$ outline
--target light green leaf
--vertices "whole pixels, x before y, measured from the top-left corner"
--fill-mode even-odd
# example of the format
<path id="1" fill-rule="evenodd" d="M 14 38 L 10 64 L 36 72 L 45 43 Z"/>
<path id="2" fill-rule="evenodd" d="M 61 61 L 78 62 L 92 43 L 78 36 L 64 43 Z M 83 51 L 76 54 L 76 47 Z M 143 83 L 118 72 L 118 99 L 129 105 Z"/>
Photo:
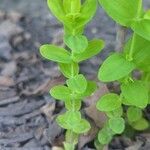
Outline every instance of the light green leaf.
<path id="1" fill-rule="evenodd" d="M 116 53 L 112 55 L 107 58 L 102 65 L 99 70 L 98 76 L 99 80 L 106 82 L 108 82 L 118 80 L 126 76 L 130 73 L 135 69 L 135 67 L 134 63 L 128 61 L 121 55 L 117 53 Z"/>
<path id="2" fill-rule="evenodd" d="M 65 12 L 63 6 L 63 1 L 61 0 L 47 0 L 47 3 L 49 8 L 56 17 L 56 18 L 62 22 L 64 21 L 66 13 L 65 15 Z"/>
<path id="3" fill-rule="evenodd" d="M 81 119 L 81 115 L 80 112 L 76 111 L 67 111 L 67 112 L 57 117 L 57 121 L 56 119 L 57 122 L 62 128 L 67 129 L 73 130 L 74 126 L 79 123 Z"/>
<path id="4" fill-rule="evenodd" d="M 150 60 L 149 62 L 150 58 L 150 41 L 149 41 L 138 35 L 136 35 L 134 48 L 133 49 L 133 61 L 137 66 L 138 68 L 143 70 L 144 71 L 149 72 L 150 70 Z M 128 55 L 131 45 L 131 38 L 126 45 L 124 49 L 126 55 Z"/>
<path id="5" fill-rule="evenodd" d="M 74 125 L 73 131 L 76 133 L 80 134 L 85 133 L 89 131 L 91 127 L 89 123 L 89 122 L 84 119 L 81 119 L 79 123 Z"/>
<path id="6" fill-rule="evenodd" d="M 65 150 L 74 150 L 75 149 L 75 145 L 70 143 L 64 142 L 64 146 Z M 62 150 L 63 150 L 63 149 L 62 148 Z"/>
<path id="7" fill-rule="evenodd" d="M 92 81 L 87 81 L 87 87 L 84 93 L 81 94 L 81 97 L 86 97 L 90 96 L 94 93 L 97 88 L 97 86 L 96 82 Z"/>
<path id="8" fill-rule="evenodd" d="M 57 121 L 58 124 L 63 128 L 70 130 L 74 131 L 73 132 L 78 134 L 87 132 L 90 128 L 90 124 L 86 121 L 87 120 L 81 119 L 81 113 L 77 111 L 67 111 L 65 114 L 58 116 Z"/>
<path id="9" fill-rule="evenodd" d="M 103 129 L 99 131 L 98 136 L 98 141 L 103 145 L 109 144 L 111 142 L 113 135 L 111 133 L 110 129 L 106 127 L 103 128 Z"/>
<path id="10" fill-rule="evenodd" d="M 64 39 L 65 43 L 73 52 L 74 53 L 82 53 L 86 49 L 88 45 L 88 41 L 86 37 L 82 35 L 66 35 Z"/>
<path id="11" fill-rule="evenodd" d="M 120 108 L 113 110 L 115 111 L 106 112 L 106 114 L 109 118 L 113 118 L 116 117 L 117 118 L 122 116 L 123 112 L 123 110 L 121 106 Z"/>
<path id="12" fill-rule="evenodd" d="M 150 9 L 146 11 L 144 15 L 144 19 L 146 19 L 150 20 Z"/>
<path id="13" fill-rule="evenodd" d="M 69 141 L 68 142 L 72 141 L 71 144 L 76 145 L 78 142 L 79 134 L 74 133 L 72 130 L 67 130 L 65 136 L 65 141 Z M 71 139 L 69 138 L 72 137 Z M 70 149 L 69 148 L 69 150 L 70 150 Z M 73 150 L 74 150 L 74 149 L 73 148 Z"/>
<path id="14" fill-rule="evenodd" d="M 51 96 L 55 98 L 56 99 L 66 101 L 64 100 L 69 100 L 73 97 L 72 96 L 71 94 L 72 94 L 70 89 L 67 87 L 62 85 L 58 85 L 58 86 L 53 87 L 50 91 Z"/>
<path id="15" fill-rule="evenodd" d="M 47 59 L 55 62 L 66 63 L 71 63 L 71 60 L 70 53 L 66 50 L 62 48 L 60 48 L 56 46 L 48 44 L 44 44 L 46 45 L 42 45 L 40 48 L 40 52 L 43 57 Z"/>
<path id="16" fill-rule="evenodd" d="M 126 84 L 122 84 L 121 87 L 122 94 L 125 98 L 127 102 L 128 101 L 132 106 L 135 106 L 141 108 L 145 108 L 147 106 L 148 102 L 148 90 L 144 83 L 141 81 L 133 81 L 135 82 L 131 82 Z"/>
<path id="17" fill-rule="evenodd" d="M 129 122 L 134 122 L 140 120 L 142 117 L 142 110 L 138 108 L 134 107 L 129 107 L 127 111 L 127 117 Z"/>
<path id="18" fill-rule="evenodd" d="M 88 46 L 85 50 L 85 51 L 79 54 L 74 54 L 73 56 L 73 60 L 76 62 L 80 62 L 84 60 L 88 59 L 98 54 L 104 47 L 104 41 L 100 40 L 95 40 L 97 39 L 90 41 L 89 40 Z"/>
<path id="19" fill-rule="evenodd" d="M 71 78 L 66 81 L 69 88 L 74 92 L 78 93 L 82 93 L 86 90 L 87 86 L 87 82 L 85 77 L 81 74 L 79 75 L 77 75 L 72 78 Z"/>
<path id="20" fill-rule="evenodd" d="M 109 126 L 112 130 L 114 132 L 117 134 L 120 134 L 124 131 L 125 127 L 125 122 L 123 118 L 119 117 L 117 118 L 113 118 L 109 119 Z"/>
<path id="21" fill-rule="evenodd" d="M 112 93 L 108 93 L 110 94 L 107 94 L 101 97 L 97 103 L 96 107 L 97 107 L 98 110 L 106 112 L 113 111 L 116 109 L 119 109 L 117 108 L 121 107 L 121 102 L 120 97 L 116 94 Z"/>
<path id="22" fill-rule="evenodd" d="M 141 119 L 133 123 L 132 126 L 133 128 L 140 131 L 145 130 L 149 127 L 149 124 L 147 120 L 143 118 L 141 118 Z"/>
<path id="23" fill-rule="evenodd" d="M 80 110 L 81 106 L 81 100 L 79 99 L 73 99 L 69 100 L 65 100 L 65 105 L 66 109 L 70 110 L 69 111 L 73 110 L 76 111 Z"/>
<path id="24" fill-rule="evenodd" d="M 80 27 L 85 25 L 91 20 L 95 13 L 97 8 L 97 1 L 95 0 L 85 0 L 85 1 L 82 6 L 80 12 L 80 17 L 77 22 L 78 26 L 80 26 Z"/>
<path id="25" fill-rule="evenodd" d="M 81 4 L 81 0 L 63 0 L 63 4 L 65 12 L 68 13 L 75 14 L 80 12 Z"/>
<path id="26" fill-rule="evenodd" d="M 73 76 L 77 75 L 79 72 L 79 67 L 78 63 L 72 62 L 69 64 L 59 63 L 59 66 L 60 70 L 65 77 L 70 78 Z"/>
<path id="27" fill-rule="evenodd" d="M 136 18 L 138 10 L 138 1 L 140 0 L 99 0 L 99 1 L 101 5 L 105 10 L 108 14 L 108 15 L 112 17 L 115 21 L 124 26 L 128 26 L 130 25 L 132 20 L 135 18 Z"/>
<path id="28" fill-rule="evenodd" d="M 132 23 L 131 27 L 134 31 L 136 33 L 146 39 L 150 41 L 150 20 L 144 19 L 139 19 L 141 20 L 136 20 L 133 22 Z"/>

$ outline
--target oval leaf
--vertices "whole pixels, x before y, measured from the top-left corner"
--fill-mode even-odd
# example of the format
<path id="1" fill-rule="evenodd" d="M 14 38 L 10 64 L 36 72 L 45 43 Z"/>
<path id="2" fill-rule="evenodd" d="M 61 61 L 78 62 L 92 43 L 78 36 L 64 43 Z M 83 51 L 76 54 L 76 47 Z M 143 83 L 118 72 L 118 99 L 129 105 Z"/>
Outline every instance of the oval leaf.
<path id="1" fill-rule="evenodd" d="M 85 0 L 85 1 L 81 7 L 80 14 L 80 18 L 78 20 L 77 25 L 79 26 L 83 26 L 89 22 L 91 20 L 95 13 L 97 9 L 97 1 L 95 0 Z"/>
<path id="2" fill-rule="evenodd" d="M 81 119 L 79 123 L 75 125 L 74 126 L 73 131 L 76 133 L 80 134 L 85 133 L 89 131 L 91 127 L 88 121 L 87 121 L 83 119 Z"/>
<path id="3" fill-rule="evenodd" d="M 127 102 L 128 101 L 132 106 L 135 106 L 141 108 L 145 108 L 147 106 L 148 102 L 148 90 L 144 83 L 141 81 L 133 81 L 135 82 L 131 82 L 126 84 L 122 84 L 121 87 L 122 94 L 125 98 Z"/>
<path id="4" fill-rule="evenodd" d="M 142 69 L 143 71 L 150 72 L 150 49 L 149 51 L 150 47 L 150 41 L 149 41 L 138 35 L 136 35 L 135 40 L 135 44 L 133 50 L 133 61 L 139 69 Z M 126 55 L 128 54 L 131 46 L 131 38 L 126 45 L 124 49 Z"/>
<path id="5" fill-rule="evenodd" d="M 71 94 L 72 94 L 70 89 L 67 87 L 62 85 L 58 85 L 58 86 L 53 87 L 50 91 L 51 96 L 55 98 L 56 99 L 66 101 L 64 100 L 69 100 L 73 97 L 72 96 Z"/>
<path id="6" fill-rule="evenodd" d="M 124 26 L 128 26 L 130 25 L 132 20 L 135 18 L 136 18 L 137 13 L 138 9 L 138 1 L 140 0 L 99 0 L 99 1 L 101 5 L 105 10 L 108 14 L 108 15 L 112 17 L 115 21 Z"/>
<path id="7" fill-rule="evenodd" d="M 113 110 L 115 111 L 106 112 L 106 115 L 110 118 L 112 118 L 117 117 L 117 118 L 122 116 L 123 112 L 123 108 L 121 106 L 120 108 Z"/>
<path id="8" fill-rule="evenodd" d="M 130 73 L 132 72 L 135 67 L 135 65 L 131 62 L 127 61 L 122 55 L 116 53 L 112 55 L 107 58 L 102 65 L 99 70 L 98 76 L 99 80 L 106 82 L 108 82 L 118 80 L 126 76 Z"/>
<path id="9" fill-rule="evenodd" d="M 67 110 L 71 111 L 71 110 L 75 111 L 79 111 L 81 107 L 81 100 L 79 99 L 72 99 L 70 100 L 65 100 L 65 106 Z"/>
<path id="10" fill-rule="evenodd" d="M 150 20 L 144 19 L 139 19 L 141 20 L 134 21 L 131 26 L 131 27 L 134 31 L 136 33 L 146 39 L 150 41 Z"/>
<path id="11" fill-rule="evenodd" d="M 103 96 L 102 96 L 99 101 L 98 101 L 96 106 L 98 110 L 106 112 L 105 111 L 107 112 L 112 111 L 114 111 L 116 109 L 117 109 L 121 106 L 121 102 L 120 98 L 117 94 L 111 93 L 108 94 Z"/>
<path id="12" fill-rule="evenodd" d="M 114 132 L 117 134 L 120 134 L 124 131 L 125 127 L 125 122 L 123 118 L 119 117 L 120 118 L 113 118 L 109 119 L 109 126 L 112 130 Z"/>
<path id="13" fill-rule="evenodd" d="M 112 136 L 111 132 L 109 128 L 104 127 L 103 129 L 99 131 L 98 136 L 98 141 L 103 145 L 109 144 L 111 141 L 113 137 L 113 134 Z"/>
<path id="14" fill-rule="evenodd" d="M 85 97 L 91 96 L 95 91 L 97 89 L 97 85 L 96 82 L 92 81 L 87 81 L 87 87 L 84 93 L 83 92 L 80 96 L 84 98 Z"/>
<path id="15" fill-rule="evenodd" d="M 129 107 L 127 111 L 127 117 L 129 122 L 134 122 L 140 120 L 142 117 L 142 110 L 139 108 L 133 107 Z"/>
<path id="16" fill-rule="evenodd" d="M 59 63 L 59 66 L 60 70 L 65 77 L 67 78 L 71 78 L 73 76 L 77 75 L 79 72 L 79 67 L 78 63 L 72 62 L 69 64 Z"/>
<path id="17" fill-rule="evenodd" d="M 79 75 L 77 75 L 72 78 L 68 79 L 67 82 L 68 87 L 74 92 L 78 93 L 82 93 L 86 90 L 87 84 L 86 78 L 81 74 Z"/>
<path id="18" fill-rule="evenodd" d="M 63 114 L 58 116 L 56 122 L 57 120 L 57 122 L 62 128 L 69 129 L 73 130 L 73 126 L 77 124 L 79 124 L 77 123 L 81 120 L 81 116 L 80 112 L 76 111 L 67 111 L 67 112 Z"/>
<path id="19" fill-rule="evenodd" d="M 63 6 L 63 1 L 61 0 L 47 0 L 47 3 L 49 8 L 56 17 L 56 18 L 62 22 L 64 21 L 65 17 L 65 12 Z"/>
<path id="20" fill-rule="evenodd" d="M 80 62 L 84 60 L 86 60 L 98 54 L 104 47 L 104 41 L 102 40 L 98 40 L 94 39 L 96 40 L 89 41 L 88 46 L 83 53 L 78 54 L 74 54 L 73 56 L 73 60 L 76 62 Z"/>
<path id="21" fill-rule="evenodd" d="M 63 5 L 66 13 L 68 13 L 75 14 L 80 12 L 81 4 L 81 0 L 63 0 Z"/>
<path id="22" fill-rule="evenodd" d="M 88 41 L 86 37 L 82 35 L 66 35 L 65 37 L 65 41 L 64 39 L 66 45 L 75 53 L 81 53 L 86 49 L 88 45 Z"/>
<path id="23" fill-rule="evenodd" d="M 137 130 L 141 131 L 145 130 L 149 127 L 149 123 L 146 119 L 142 118 L 141 119 L 132 124 L 132 127 Z"/>
<path id="24" fill-rule="evenodd" d="M 47 45 L 42 45 L 40 48 L 40 52 L 43 57 L 47 59 L 55 62 L 66 63 L 71 63 L 71 60 L 70 53 L 66 50 L 62 48 L 57 47 L 57 46 L 46 44 Z"/>

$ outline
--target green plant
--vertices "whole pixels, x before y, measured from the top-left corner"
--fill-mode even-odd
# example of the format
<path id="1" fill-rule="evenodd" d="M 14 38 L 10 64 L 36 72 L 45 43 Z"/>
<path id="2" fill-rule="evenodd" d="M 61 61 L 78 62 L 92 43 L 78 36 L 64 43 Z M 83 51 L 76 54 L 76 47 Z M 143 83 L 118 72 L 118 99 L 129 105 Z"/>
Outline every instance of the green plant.
<path id="1" fill-rule="evenodd" d="M 98 135 L 98 139 L 95 143 L 95 145 L 104 145 L 109 143 L 115 134 L 120 134 L 124 131 L 125 127 L 125 120 L 127 120 L 128 124 L 135 129 L 140 131 L 149 128 L 149 123 L 143 116 L 142 110 L 149 104 L 150 100 L 149 96 L 150 92 L 150 11 L 145 11 L 142 6 L 142 0 L 99 0 L 100 4 L 110 17 L 114 19 L 118 23 L 124 26 L 133 30 L 133 34 L 131 38 L 127 42 L 124 47 L 123 51 L 119 53 L 114 53 L 107 58 L 102 65 L 99 70 L 98 76 L 99 80 L 105 82 L 109 82 L 118 81 L 121 87 L 121 91 L 119 95 L 114 93 L 110 93 L 101 97 L 97 104 L 97 109 L 101 111 L 105 112 L 108 117 L 108 120 L 104 126 L 102 130 L 100 130 Z M 135 77 L 133 73 L 135 70 L 141 73 L 139 78 Z M 123 113 L 123 106 L 127 106 L 127 113 Z"/>
<path id="2" fill-rule="evenodd" d="M 65 104 L 67 110 L 63 115 L 58 116 L 57 121 L 59 125 L 63 128 L 67 130 L 66 133 L 66 138 L 64 144 L 65 150 L 74 150 L 77 143 L 79 134 L 85 133 L 90 129 L 90 125 L 88 121 L 82 118 L 80 111 L 82 100 L 86 97 L 91 95 L 95 91 L 97 87 L 95 82 L 86 79 L 85 76 L 79 73 L 79 63 L 92 57 L 100 52 L 104 46 L 104 42 L 102 40 L 96 39 L 89 41 L 83 33 L 85 26 L 91 19 L 95 13 L 97 6 L 97 0 L 85 0 L 82 4 L 80 0 L 48 0 L 48 5 L 50 9 L 57 19 L 63 24 L 64 28 L 64 43 L 66 44 L 66 48 L 61 48 L 57 46 L 49 44 L 46 44 L 40 47 L 40 52 L 43 57 L 54 62 L 58 63 L 59 68 L 62 73 L 67 79 L 65 85 L 58 85 L 52 88 L 50 91 L 51 96 L 58 100 L 62 100 Z"/>
<path id="3" fill-rule="evenodd" d="M 104 8 L 108 15 L 121 25 L 133 29 L 133 35 L 127 42 L 124 47 L 122 52 L 113 53 L 106 59 L 100 68 L 98 74 L 99 80 L 103 82 L 111 82 L 116 81 L 120 84 L 121 94 L 111 93 L 107 94 L 101 97 L 96 106 L 98 110 L 105 112 L 108 118 L 103 128 L 98 132 L 98 137 L 95 141 L 95 145 L 97 149 L 102 149 L 104 145 L 109 143 L 114 135 L 121 134 L 124 130 L 127 123 L 135 129 L 140 131 L 147 129 L 149 125 L 148 121 L 144 118 L 143 109 L 149 104 L 150 100 L 149 96 L 150 94 L 150 19 L 150 11 L 145 11 L 142 6 L 142 0 L 99 0 L 100 4 Z M 50 44 L 46 44 L 40 47 L 40 52 L 43 57 L 54 62 L 58 63 L 59 68 L 62 73 L 67 79 L 65 85 L 58 85 L 52 88 L 50 91 L 51 96 L 58 100 L 62 100 L 64 103 L 67 111 L 63 115 L 58 116 L 57 121 L 61 127 L 67 130 L 64 145 L 65 150 L 74 150 L 77 143 L 79 135 L 86 132 L 90 129 L 90 125 L 88 121 L 81 117 L 80 108 L 84 98 L 93 94 L 97 87 L 95 82 L 87 80 L 84 75 L 79 73 L 79 63 L 88 59 L 99 53 L 104 48 L 104 43 L 102 40 L 96 39 L 88 41 L 87 37 L 83 35 L 84 29 L 87 23 L 91 20 L 95 13 L 97 6 L 97 0 L 48 0 L 48 5 L 51 11 L 55 16 L 64 26 L 64 42 L 67 47 L 63 48 Z M 135 77 L 133 73 L 135 71 L 141 72 L 139 78 Z M 123 110 L 127 107 L 126 111 Z"/>

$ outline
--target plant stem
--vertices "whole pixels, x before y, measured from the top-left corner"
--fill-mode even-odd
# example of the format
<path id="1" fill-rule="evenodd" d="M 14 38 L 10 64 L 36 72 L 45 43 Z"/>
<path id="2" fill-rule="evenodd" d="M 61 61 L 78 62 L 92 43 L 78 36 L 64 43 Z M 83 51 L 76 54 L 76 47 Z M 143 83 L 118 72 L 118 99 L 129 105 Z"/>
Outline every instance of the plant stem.
<path id="1" fill-rule="evenodd" d="M 143 0 L 139 0 L 138 4 L 137 17 L 138 19 L 140 17 L 141 13 Z"/>
<path id="2" fill-rule="evenodd" d="M 132 61 L 133 59 L 134 46 L 135 46 L 136 33 L 133 33 L 133 35 L 130 49 L 129 54 L 129 61 Z"/>
<path id="3" fill-rule="evenodd" d="M 132 61 L 133 60 L 133 56 L 134 48 L 136 41 L 136 34 L 134 31 L 133 35 L 130 49 L 129 54 L 129 61 Z M 137 13 L 136 18 L 136 19 L 140 19 L 139 18 L 141 14 L 142 6 L 143 0 L 139 0 L 138 5 Z"/>
<path id="4" fill-rule="evenodd" d="M 73 150 L 76 144 L 74 143 L 76 143 L 75 138 L 77 136 L 76 132 L 75 134 L 72 130 L 67 130 L 66 133 L 67 135 L 69 133 L 68 137 L 70 137 L 66 139 L 66 143 L 69 143 L 67 144 L 72 145 L 71 148 L 71 150 Z M 72 106 L 72 111 L 75 111 L 75 101 L 73 96 L 71 100 Z M 72 63 L 71 68 L 71 78 L 75 77 L 74 76 L 74 67 L 73 69 L 74 65 Z M 72 53 L 74 52 L 71 52 L 71 56 L 72 58 L 74 54 Z M 65 148 L 65 150 L 68 150 L 68 148 Z M 72 93 L 73 95 L 75 94 L 73 93 Z"/>

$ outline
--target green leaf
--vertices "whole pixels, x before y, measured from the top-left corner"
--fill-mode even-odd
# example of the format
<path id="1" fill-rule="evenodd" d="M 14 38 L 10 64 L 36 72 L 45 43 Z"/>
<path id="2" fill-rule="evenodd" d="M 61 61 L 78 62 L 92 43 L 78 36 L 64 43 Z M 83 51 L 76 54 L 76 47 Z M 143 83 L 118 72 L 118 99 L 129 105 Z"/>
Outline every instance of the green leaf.
<path id="1" fill-rule="evenodd" d="M 109 144 L 111 142 L 113 135 L 111 133 L 110 129 L 105 127 L 103 129 L 99 131 L 98 136 L 98 141 L 103 145 Z"/>
<path id="2" fill-rule="evenodd" d="M 123 118 L 119 117 L 117 118 L 113 118 L 109 119 L 109 126 L 112 130 L 114 132 L 117 134 L 120 134 L 124 131 L 125 127 L 125 122 Z"/>
<path id="3" fill-rule="evenodd" d="M 132 106 L 135 106 L 141 108 L 145 108 L 147 106 L 148 102 L 148 90 L 145 85 L 142 81 L 133 81 L 135 82 L 130 82 L 126 84 L 122 84 L 121 87 L 122 94 L 125 98 L 127 102 L 128 101 Z"/>
<path id="4" fill-rule="evenodd" d="M 66 13 L 68 13 L 75 14 L 80 12 L 81 4 L 81 0 L 63 0 L 63 5 Z"/>
<path id="5" fill-rule="evenodd" d="M 74 150 L 75 149 L 75 145 L 70 143 L 64 142 L 64 146 L 65 150 Z M 62 150 L 63 150 L 63 149 L 62 148 Z"/>
<path id="6" fill-rule="evenodd" d="M 79 72 L 79 67 L 78 63 L 72 62 L 69 64 L 59 63 L 59 66 L 60 70 L 65 77 L 70 78 L 73 76 L 77 75 Z"/>
<path id="7" fill-rule="evenodd" d="M 73 132 L 78 134 L 87 132 L 90 128 L 90 124 L 86 121 L 87 120 L 81 119 L 81 113 L 77 111 L 67 111 L 66 113 L 57 117 L 57 122 L 61 127 L 65 129 L 72 130 Z"/>
<path id="8" fill-rule="evenodd" d="M 67 129 L 73 130 L 74 126 L 79 123 L 81 119 L 81 115 L 80 112 L 76 111 L 67 111 L 67 112 L 57 117 L 57 121 L 56 119 L 57 122 L 62 128 Z"/>
<path id="9" fill-rule="evenodd" d="M 81 119 L 79 123 L 74 126 L 73 131 L 76 133 L 80 134 L 85 133 L 89 131 L 91 127 L 88 121 L 87 121 L 83 119 Z"/>
<path id="10" fill-rule="evenodd" d="M 85 0 L 85 1 L 81 7 L 80 13 L 80 17 L 77 22 L 77 25 L 80 26 L 80 27 L 85 25 L 91 20 L 95 13 L 97 8 L 97 1 L 95 0 Z"/>
<path id="11" fill-rule="evenodd" d="M 66 13 L 65 15 L 65 12 L 63 6 L 63 1 L 61 0 L 47 0 L 47 3 L 49 8 L 56 17 L 56 18 L 62 22 L 64 21 Z"/>
<path id="12" fill-rule="evenodd" d="M 136 33 L 146 39 L 150 41 L 150 20 L 144 19 L 139 19 L 141 20 L 137 20 L 133 21 L 131 27 L 134 31 Z"/>
<path id="13" fill-rule="evenodd" d="M 132 20 L 136 18 L 138 10 L 138 1 L 140 0 L 99 0 L 99 1 L 101 5 L 105 10 L 109 16 L 110 16 L 118 23 L 124 26 L 128 26 L 130 25 Z"/>
<path id="14" fill-rule="evenodd" d="M 76 111 L 80 110 L 81 106 L 81 100 L 79 99 L 74 99 L 70 100 L 65 100 L 65 105 L 66 109 L 70 110 L 69 111 L 73 110 Z"/>
<path id="15" fill-rule="evenodd" d="M 133 49 L 133 60 L 136 65 L 138 68 L 143 70 L 144 71 L 149 72 L 150 70 L 150 49 L 149 51 L 150 47 L 150 41 L 149 41 L 138 35 L 136 35 L 134 48 Z M 131 38 L 126 45 L 124 49 L 125 54 L 128 55 L 131 45 Z"/>
<path id="16" fill-rule="evenodd" d="M 87 82 L 85 77 L 81 74 L 79 75 L 77 75 L 72 78 L 68 79 L 67 82 L 68 87 L 74 92 L 78 93 L 82 93 L 86 90 L 87 86 Z"/>
<path id="17" fill-rule="evenodd" d="M 86 49 L 88 45 L 88 41 L 86 37 L 82 35 L 66 35 L 64 39 L 65 43 L 73 52 L 74 53 L 82 53 Z"/>
<path id="18" fill-rule="evenodd" d="M 69 100 L 73 97 L 72 96 L 71 94 L 72 94 L 70 89 L 67 87 L 62 85 L 58 85 L 58 86 L 53 87 L 50 91 L 51 96 L 55 98 L 56 99 L 66 101 L 64 100 Z"/>
<path id="19" fill-rule="evenodd" d="M 98 110 L 106 112 L 113 111 L 116 109 L 119 109 L 117 108 L 121 107 L 121 102 L 120 97 L 116 94 L 112 93 L 108 93 L 110 94 L 107 94 L 101 97 L 97 103 L 96 107 L 97 107 Z"/>
<path id="20" fill-rule="evenodd" d="M 145 130 L 149 127 L 149 124 L 147 120 L 143 118 L 141 118 L 141 119 L 133 123 L 132 126 L 133 128 L 140 131 Z"/>
<path id="21" fill-rule="evenodd" d="M 108 82 L 118 80 L 126 76 L 130 73 L 135 69 L 135 65 L 131 62 L 127 61 L 123 56 L 117 53 L 116 53 L 112 55 L 107 58 L 102 65 L 99 70 L 98 76 L 99 80 L 106 82 Z"/>
<path id="22" fill-rule="evenodd" d="M 150 10 L 147 10 L 145 14 L 144 15 L 144 19 L 146 19 L 150 20 Z"/>
<path id="23" fill-rule="evenodd" d="M 97 88 L 97 86 L 96 82 L 92 81 L 87 81 L 87 87 L 84 93 L 81 94 L 81 97 L 86 97 L 90 96 L 94 93 Z"/>
<path id="24" fill-rule="evenodd" d="M 79 135 L 75 133 L 71 130 L 67 130 L 65 136 L 65 141 L 70 142 L 71 140 L 71 144 L 76 145 L 78 142 Z M 69 138 L 72 137 L 71 139 Z M 70 150 L 70 149 L 69 148 L 69 150 Z M 74 149 L 73 148 L 73 150 L 74 150 Z"/>
<path id="25" fill-rule="evenodd" d="M 106 115 L 110 118 L 112 118 L 117 117 L 117 118 L 122 116 L 123 112 L 123 110 L 121 106 L 120 108 L 113 110 L 115 111 L 106 112 Z"/>
<path id="26" fill-rule="evenodd" d="M 142 110 L 138 108 L 134 107 L 129 107 L 127 111 L 127 117 L 129 122 L 134 122 L 140 120 L 142 117 Z"/>
<path id="27" fill-rule="evenodd" d="M 55 62 L 66 63 L 71 63 L 71 60 L 70 53 L 66 50 L 62 48 L 60 48 L 56 46 L 48 44 L 44 45 L 43 44 L 40 48 L 40 52 L 43 57 L 47 59 Z"/>
<path id="28" fill-rule="evenodd" d="M 88 46 L 85 50 L 85 51 L 79 54 L 74 54 L 73 56 L 73 60 L 76 62 L 80 62 L 84 60 L 88 59 L 98 54 L 104 47 L 104 41 L 100 40 L 95 40 L 97 39 L 90 41 L 89 40 Z"/>

